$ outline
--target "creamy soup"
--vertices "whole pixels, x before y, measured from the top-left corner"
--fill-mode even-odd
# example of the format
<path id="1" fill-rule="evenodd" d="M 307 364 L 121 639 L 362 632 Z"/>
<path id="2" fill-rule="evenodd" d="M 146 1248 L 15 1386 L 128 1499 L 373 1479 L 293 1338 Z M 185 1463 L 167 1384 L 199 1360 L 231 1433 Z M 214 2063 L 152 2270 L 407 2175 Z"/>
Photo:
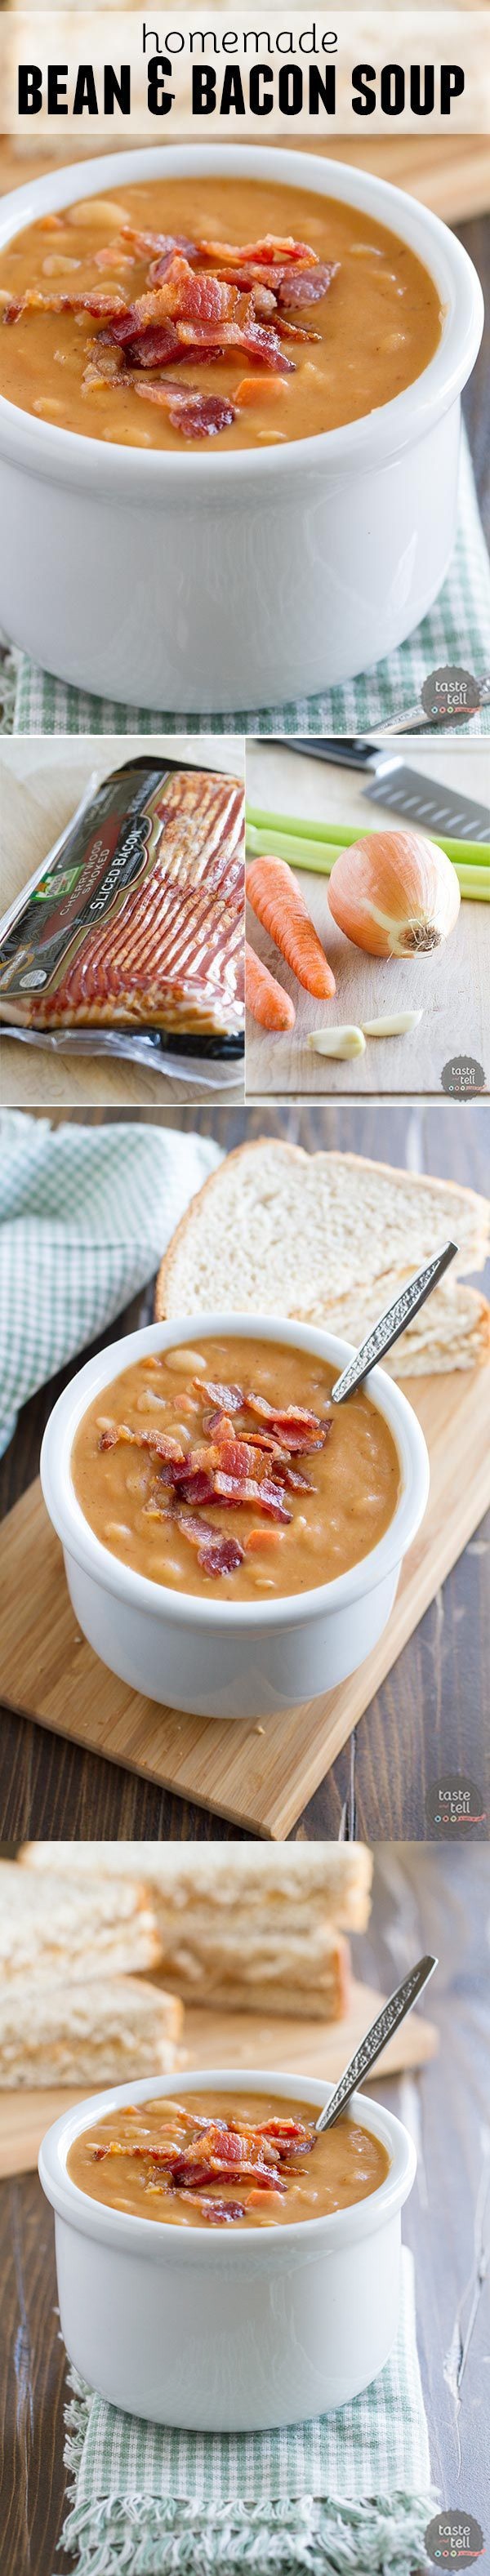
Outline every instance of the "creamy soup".
<path id="1" fill-rule="evenodd" d="M 338 1371 L 315 1356 L 284 1345 L 237 1337 L 206 1339 L 202 1349 L 185 1344 L 133 1363 L 94 1399 L 78 1428 L 72 1451 L 72 1476 L 80 1507 L 98 1538 L 128 1567 L 178 1591 L 253 1600 L 306 1591 L 343 1573 L 376 1545 L 393 1516 L 400 1487 L 400 1462 L 390 1430 L 364 1389 L 353 1394 L 342 1406 L 331 1405 L 331 1389 Z"/>
<path id="2" fill-rule="evenodd" d="M 368 414 L 418 377 L 437 349 L 442 319 L 437 289 L 425 267 L 398 236 L 349 205 L 280 185 L 198 176 L 149 182 L 83 201 L 26 227 L 0 256 L 0 391 L 13 403 L 71 431 L 111 442 L 184 451 L 191 441 L 203 449 L 244 447 L 302 439 Z"/>
<path id="3" fill-rule="evenodd" d="M 344 2115 L 331 2130 L 314 2137 L 318 2107 L 270 2094 L 206 2092 L 182 2103 L 166 2098 L 117 2109 L 79 2135 L 68 2155 L 67 2168 L 72 2181 L 93 2199 L 129 2214 L 185 2226 L 289 2224 L 328 2215 L 362 2200 L 378 2189 L 389 2171 L 389 2157 L 383 2144 L 370 2130 Z"/>

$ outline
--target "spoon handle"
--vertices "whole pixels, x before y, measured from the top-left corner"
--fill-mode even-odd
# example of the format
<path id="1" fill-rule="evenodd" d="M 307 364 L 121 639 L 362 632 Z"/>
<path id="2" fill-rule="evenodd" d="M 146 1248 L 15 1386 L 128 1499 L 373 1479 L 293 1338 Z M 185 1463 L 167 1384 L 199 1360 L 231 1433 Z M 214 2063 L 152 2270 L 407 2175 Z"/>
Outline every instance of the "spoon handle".
<path id="1" fill-rule="evenodd" d="M 358 1351 L 354 1355 L 331 1390 L 331 1401 L 339 1403 L 362 1381 L 376 1363 L 381 1360 L 428 1297 L 457 1253 L 458 1248 L 454 1242 L 448 1241 L 439 1253 L 403 1289 L 387 1311 L 378 1321 Z"/>
<path id="2" fill-rule="evenodd" d="M 379 2055 L 391 2035 L 397 2028 L 425 1986 L 438 1963 L 435 1955 L 425 1954 L 386 2002 L 379 2015 L 365 2035 L 338 2084 L 329 2102 L 325 2107 L 315 2125 L 318 2134 L 335 2123 L 342 2109 Z"/>

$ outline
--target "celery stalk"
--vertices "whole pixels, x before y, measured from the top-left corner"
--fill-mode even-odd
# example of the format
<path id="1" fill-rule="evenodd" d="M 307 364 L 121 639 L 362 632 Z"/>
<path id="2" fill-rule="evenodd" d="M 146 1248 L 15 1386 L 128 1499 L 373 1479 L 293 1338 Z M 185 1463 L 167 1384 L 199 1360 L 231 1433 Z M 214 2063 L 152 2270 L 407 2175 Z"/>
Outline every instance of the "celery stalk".
<path id="1" fill-rule="evenodd" d="M 246 838 L 248 856 L 275 856 L 285 859 L 293 868 L 308 870 L 328 877 L 341 848 L 347 847 L 359 836 L 353 831 L 342 830 L 335 843 L 332 836 L 328 845 L 322 846 L 317 839 L 296 836 L 271 827 L 265 830 L 248 822 Z M 490 854 L 469 843 L 439 844 L 451 858 L 457 873 L 462 897 L 475 900 L 490 901 Z M 460 850 L 466 857 L 460 859 L 454 854 Z M 471 851 L 471 863 L 465 855 Z"/>
<path id="2" fill-rule="evenodd" d="M 367 837 L 370 831 L 383 829 L 382 814 L 375 825 L 350 827 L 341 823 L 325 824 L 299 818 L 264 813 L 247 806 L 247 840 L 253 848 L 256 833 L 260 836 L 261 854 L 271 849 L 272 854 L 287 856 L 291 841 L 305 842 L 337 848 L 347 847 L 356 841 Z M 444 838 L 432 833 L 430 837 L 455 864 L 490 868 L 490 845 Z M 272 849 L 271 833 L 276 841 L 284 839 L 288 846 Z M 385 827 L 391 830 L 397 827 L 390 825 Z M 400 817 L 400 830 L 404 822 Z"/>

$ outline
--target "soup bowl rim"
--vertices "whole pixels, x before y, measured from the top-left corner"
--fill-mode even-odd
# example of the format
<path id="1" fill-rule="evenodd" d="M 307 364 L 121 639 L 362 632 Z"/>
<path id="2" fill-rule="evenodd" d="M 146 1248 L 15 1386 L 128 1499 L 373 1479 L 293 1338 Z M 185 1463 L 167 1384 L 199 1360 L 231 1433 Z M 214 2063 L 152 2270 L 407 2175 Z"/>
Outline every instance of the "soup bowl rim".
<path id="1" fill-rule="evenodd" d="M 128 494 L 153 506 L 158 497 L 184 486 L 215 503 L 217 479 L 231 500 L 234 486 L 252 478 L 304 476 L 305 470 L 377 469 L 385 457 L 395 457 L 426 434 L 457 398 L 473 367 L 482 335 L 484 310 L 480 280 L 466 251 L 439 216 L 392 183 L 354 164 L 252 144 L 187 144 L 135 146 L 82 163 L 72 163 L 5 195 L 0 204 L 0 251 L 37 216 L 118 185 L 139 184 L 145 176 L 247 175 L 306 190 L 315 198 L 331 194 L 363 210 L 397 233 L 397 215 L 410 229 L 397 237 L 410 241 L 415 226 L 417 254 L 438 286 L 437 267 L 441 273 L 444 319 L 438 346 L 422 372 L 390 400 L 340 427 L 280 445 L 221 450 L 217 441 L 211 453 L 149 449 L 90 437 L 43 420 L 0 394 L 0 451 L 12 461 L 77 487 L 112 493 L 114 501 Z"/>
<path id="2" fill-rule="evenodd" d="M 416 2148 L 404 2123 L 379 2102 L 356 2091 L 347 2111 L 386 2146 L 390 2159 L 388 2173 L 373 2192 L 339 2210 L 312 2218 L 247 2228 L 232 2232 L 184 2226 L 116 2209 L 83 2191 L 67 2170 L 67 2157 L 77 2138 L 106 2114 L 127 2104 L 214 2090 L 235 2093 L 255 2092 L 304 2101 L 320 2108 L 333 2095 L 334 2083 L 261 2069 L 205 2068 L 137 2079 L 135 2084 L 108 2085 L 63 2112 L 43 2137 L 39 2155 L 39 2172 L 42 2186 L 57 2215 L 75 2226 L 79 2232 L 125 2251 L 147 2251 L 148 2258 L 198 2259 L 200 2264 L 229 2263 L 230 2243 L 236 2256 L 246 2264 L 247 2253 L 278 2251 L 319 2251 L 352 2243 L 376 2232 L 400 2210 L 413 2185 L 417 2162 Z"/>
<path id="3" fill-rule="evenodd" d="M 354 1346 L 340 1337 L 278 1317 L 212 1313 L 203 1317 L 177 1318 L 126 1334 L 83 1365 L 57 1400 L 46 1426 L 41 1450 L 40 1475 L 45 1505 L 64 1548 L 95 1582 L 127 1604 L 163 1620 L 239 1632 L 299 1624 L 346 1607 L 386 1578 L 400 1563 L 422 1519 L 428 1497 L 430 1472 L 426 1442 L 416 1415 L 396 1382 L 379 1366 L 371 1371 L 368 1383 L 369 1396 L 391 1430 L 401 1470 L 401 1489 L 389 1525 L 373 1548 L 341 1574 L 304 1592 L 282 1593 L 270 1601 L 207 1599 L 200 1593 L 167 1586 L 127 1565 L 96 1536 L 76 1496 L 71 1464 L 76 1433 L 95 1396 L 109 1392 L 112 1383 L 133 1361 L 187 1342 L 194 1349 L 210 1338 L 261 1339 L 311 1353 L 341 1369 L 352 1359 Z M 106 1373 L 108 1357 L 113 1363 L 109 1379 Z"/>

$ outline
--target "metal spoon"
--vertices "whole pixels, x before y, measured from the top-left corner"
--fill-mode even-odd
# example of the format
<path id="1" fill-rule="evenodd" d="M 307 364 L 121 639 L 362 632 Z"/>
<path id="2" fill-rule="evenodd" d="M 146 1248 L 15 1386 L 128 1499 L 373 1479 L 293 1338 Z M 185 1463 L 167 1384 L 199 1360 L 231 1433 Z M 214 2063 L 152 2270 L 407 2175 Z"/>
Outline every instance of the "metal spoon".
<path id="1" fill-rule="evenodd" d="M 349 2099 L 381 2052 L 391 2034 L 396 2030 L 425 1986 L 438 1964 L 437 1957 L 427 1953 L 419 1961 L 386 2002 L 352 2057 L 329 2102 L 321 2112 L 315 2126 L 316 2135 L 334 2125 Z"/>
<path id="2" fill-rule="evenodd" d="M 331 1389 L 331 1402 L 341 1403 L 363 1380 L 377 1362 L 381 1360 L 431 1293 L 456 1255 L 459 1247 L 449 1240 L 442 1249 L 401 1291 L 399 1295 L 378 1321 Z"/>

